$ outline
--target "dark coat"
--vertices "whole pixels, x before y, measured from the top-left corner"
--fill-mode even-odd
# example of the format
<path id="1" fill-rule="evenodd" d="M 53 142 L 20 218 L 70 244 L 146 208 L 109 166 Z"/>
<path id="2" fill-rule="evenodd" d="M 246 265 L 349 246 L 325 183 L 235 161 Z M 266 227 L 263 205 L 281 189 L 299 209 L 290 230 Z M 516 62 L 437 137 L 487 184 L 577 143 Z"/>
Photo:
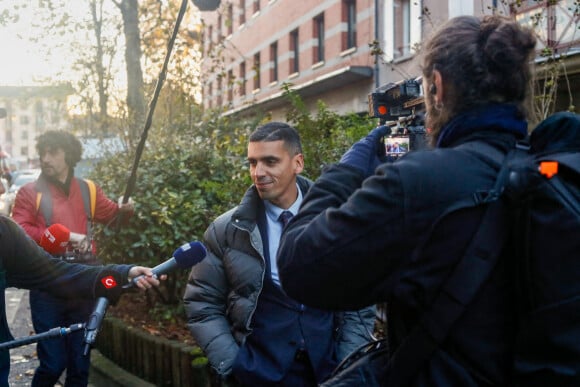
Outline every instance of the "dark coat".
<path id="1" fill-rule="evenodd" d="M 468 199 L 480 190 L 491 190 L 500 166 L 480 152 L 475 152 L 467 143 L 479 139 L 505 153 L 513 147 L 516 137 L 512 134 L 487 129 L 463 137 L 448 148 L 411 152 L 396 162 L 382 164 L 372 176 L 366 179 L 354 168 L 340 164 L 331 166 L 316 182 L 307 195 L 298 214 L 289 225 L 282 238 L 278 256 L 278 264 L 283 288 L 290 296 L 308 305 L 323 308 L 357 308 L 384 301 L 389 303 L 389 318 L 400 328 L 399 333 L 414 326 L 418 317 L 432 299 L 472 238 L 482 214 L 480 209 L 464 210 L 431 232 L 431 227 L 447 208 L 455 202 Z M 506 250 L 491 276 L 441 348 L 437 350 L 412 384 L 418 386 L 475 386 L 490 381 L 500 384 L 507 383 L 512 365 L 512 342 L 515 330 L 514 304 L 510 265 L 512 257 Z M 414 250 L 429 234 L 431 238 L 417 258 L 411 259 Z"/>
<path id="2" fill-rule="evenodd" d="M 252 331 L 250 324 L 259 296 L 263 289 L 266 270 L 262 237 L 257 226 L 260 198 L 254 186 L 248 189 L 238 206 L 221 215 L 209 226 L 204 235 L 204 241 L 208 249 L 208 255 L 203 261 L 193 267 L 184 294 L 184 303 L 188 321 L 188 326 L 193 336 L 208 358 L 211 366 L 221 375 L 231 374 L 232 366 L 241 346 Z M 336 323 L 340 328 L 340 333 L 336 339 L 338 356 L 344 356 L 368 340 L 367 328 L 372 330 L 375 317 L 373 308 L 365 308 L 359 317 L 358 312 L 336 313 Z M 312 183 L 298 175 L 297 180 L 299 187 L 304 194 Z"/>
<path id="3" fill-rule="evenodd" d="M 91 299 L 95 297 L 95 282 L 104 268 L 100 266 L 90 266 L 75 264 L 70 264 L 50 256 L 29 237 L 25 234 L 24 230 L 8 217 L 0 216 L 0 291 L 2 295 L 0 299 L 0 342 L 4 342 L 14 339 L 10 333 L 6 318 L 6 309 L 4 292 L 7 287 L 14 287 L 28 289 L 42 289 L 53 295 L 64 298 L 78 298 Z M 8 379 L 10 363 L 8 350 L 0 350 L 0 386 L 8 386 Z M 119 278 L 126 278 L 131 265 L 108 265 L 107 269 L 114 270 L 119 274 Z"/>

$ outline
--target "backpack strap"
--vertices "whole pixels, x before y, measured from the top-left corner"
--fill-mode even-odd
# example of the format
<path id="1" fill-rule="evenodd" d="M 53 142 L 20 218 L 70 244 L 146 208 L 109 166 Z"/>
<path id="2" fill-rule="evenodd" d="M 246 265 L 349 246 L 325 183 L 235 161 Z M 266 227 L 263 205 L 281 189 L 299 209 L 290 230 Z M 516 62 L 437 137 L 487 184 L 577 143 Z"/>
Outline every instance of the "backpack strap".
<path id="1" fill-rule="evenodd" d="M 478 153 L 482 152 L 501 163 L 501 167 L 492 190 L 484 194 L 476 193 L 472 199 L 463 200 L 448 208 L 437 221 L 435 225 L 448 215 L 460 209 L 487 205 L 479 226 L 470 244 L 449 277 L 445 280 L 431 305 L 423 313 L 415 326 L 394 353 L 389 364 L 386 385 L 393 386 L 407 386 L 419 373 L 425 363 L 448 336 L 456 321 L 461 317 L 480 289 L 490 276 L 498 261 L 507 239 L 509 229 L 509 225 L 505 218 L 508 214 L 505 201 L 500 197 L 509 178 L 509 162 L 521 151 L 516 149 L 511 150 L 502 162 L 499 151 L 484 142 L 477 142 Z"/>
<path id="2" fill-rule="evenodd" d="M 46 228 L 52 224 L 52 215 L 53 213 L 51 196 L 49 188 L 46 182 L 42 179 L 38 179 L 35 186 L 37 191 L 36 200 L 36 207 L 37 215 L 40 210 L 45 220 Z"/>
<path id="3" fill-rule="evenodd" d="M 87 236 L 92 236 L 92 227 L 96 204 L 96 187 L 93 181 L 86 179 L 81 179 L 75 178 L 79 184 L 85 212 L 87 216 Z M 49 189 L 45 182 L 39 180 L 36 185 L 37 192 L 36 203 L 36 209 L 42 213 L 47 227 L 52 224 L 52 218 L 53 210 L 51 194 Z"/>
<path id="4" fill-rule="evenodd" d="M 88 219 L 92 221 L 94 217 L 95 210 L 96 204 L 96 187 L 93 181 L 86 179 L 78 179 L 86 215 Z"/>
<path id="5" fill-rule="evenodd" d="M 92 240 L 92 236 L 93 220 L 95 211 L 96 201 L 96 187 L 93 181 L 86 179 L 77 179 L 79 184 L 86 216 L 87 216 L 87 231 L 86 235 L 89 240 Z"/>

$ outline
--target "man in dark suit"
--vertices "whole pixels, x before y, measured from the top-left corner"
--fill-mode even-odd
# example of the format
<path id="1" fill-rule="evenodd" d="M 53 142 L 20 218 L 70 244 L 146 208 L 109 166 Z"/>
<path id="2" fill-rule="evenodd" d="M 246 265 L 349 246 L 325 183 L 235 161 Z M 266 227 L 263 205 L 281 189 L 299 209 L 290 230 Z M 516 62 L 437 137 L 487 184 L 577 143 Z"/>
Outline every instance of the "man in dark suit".
<path id="1" fill-rule="evenodd" d="M 193 336 L 206 354 L 213 369 L 222 377 L 242 386 L 315 386 L 329 376 L 338 361 L 352 350 L 367 341 L 374 322 L 374 308 L 367 308 L 363 312 L 335 313 L 306 306 L 288 297 L 281 289 L 275 259 L 281 234 L 285 224 L 292 215 L 296 214 L 304 196 L 312 183 L 299 175 L 303 170 L 304 162 L 299 135 L 294 128 L 284 123 L 271 122 L 256 129 L 250 137 L 247 156 L 253 184 L 248 190 L 239 205 L 217 218 L 207 229 L 204 236 L 208 252 L 207 258 L 192 270 L 184 297 L 189 327 Z"/>

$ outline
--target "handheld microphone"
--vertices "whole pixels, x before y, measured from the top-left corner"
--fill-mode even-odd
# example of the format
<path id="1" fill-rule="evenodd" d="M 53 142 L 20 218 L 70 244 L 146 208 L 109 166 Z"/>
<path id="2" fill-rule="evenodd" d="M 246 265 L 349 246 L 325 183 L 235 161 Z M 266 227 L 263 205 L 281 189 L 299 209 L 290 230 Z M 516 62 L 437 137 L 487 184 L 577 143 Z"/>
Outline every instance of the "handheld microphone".
<path id="1" fill-rule="evenodd" d="M 119 298 L 122 290 L 134 287 L 142 276 L 135 277 L 132 282 L 122 287 L 118 286 L 119 280 L 115 278 L 116 272 L 103 270 L 98 281 L 95 285 L 95 296 L 98 297 L 95 307 L 85 327 L 85 332 L 84 341 L 85 345 L 83 355 L 88 355 L 91 347 L 94 343 L 99 330 L 105 315 L 110 299 L 114 302 Z M 202 243 L 198 242 L 191 242 L 183 245 L 174 251 L 173 256 L 168 260 L 158 265 L 151 269 L 155 277 L 168 273 L 179 268 L 184 269 L 189 268 L 200 262 L 206 257 L 207 253 L 206 249 Z"/>
<path id="2" fill-rule="evenodd" d="M 56 223 L 49 226 L 44 232 L 40 240 L 39 245 L 46 251 L 52 255 L 60 255 L 65 253 L 69 242 L 70 236 L 70 230 L 66 227 L 58 223 Z"/>
<path id="3" fill-rule="evenodd" d="M 89 317 L 89 319 L 85 326 L 85 330 L 84 341 L 85 345 L 83 353 L 85 357 L 88 355 L 91 347 L 94 343 L 103 320 L 109 303 L 109 297 L 115 302 L 120 296 L 122 289 L 118 284 L 121 279 L 120 278 L 118 273 L 108 269 L 104 269 L 97 278 L 94 288 L 94 294 L 98 297 L 97 302 L 93 311 Z"/>
<path id="4" fill-rule="evenodd" d="M 164 262 L 152 268 L 153 275 L 157 278 L 161 275 L 169 273 L 177 269 L 187 269 L 192 267 L 201 261 L 206 257 L 207 253 L 205 246 L 201 243 L 196 241 L 187 243 L 175 250 L 172 257 Z M 140 279 L 144 277 L 143 275 L 140 276 L 136 277 L 131 281 L 132 282 L 122 287 L 125 289 L 134 287 Z"/>

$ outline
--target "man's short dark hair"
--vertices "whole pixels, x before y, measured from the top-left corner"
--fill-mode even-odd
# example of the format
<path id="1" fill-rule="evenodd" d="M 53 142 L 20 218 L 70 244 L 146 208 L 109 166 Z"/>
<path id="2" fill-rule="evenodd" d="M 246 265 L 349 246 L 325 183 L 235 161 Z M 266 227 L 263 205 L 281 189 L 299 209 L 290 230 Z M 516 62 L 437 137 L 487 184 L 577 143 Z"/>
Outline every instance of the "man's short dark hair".
<path id="1" fill-rule="evenodd" d="M 62 149 L 65 154 L 65 161 L 69 167 L 74 168 L 81 159 L 82 151 L 82 143 L 72 134 L 62 130 L 52 130 L 44 133 L 37 138 L 36 147 L 39 156 L 49 149 Z"/>
<path id="2" fill-rule="evenodd" d="M 302 153 L 302 149 L 300 137 L 296 129 L 286 123 L 273 121 L 260 126 L 250 135 L 249 142 L 262 142 L 283 141 L 289 152 L 294 155 Z"/>

